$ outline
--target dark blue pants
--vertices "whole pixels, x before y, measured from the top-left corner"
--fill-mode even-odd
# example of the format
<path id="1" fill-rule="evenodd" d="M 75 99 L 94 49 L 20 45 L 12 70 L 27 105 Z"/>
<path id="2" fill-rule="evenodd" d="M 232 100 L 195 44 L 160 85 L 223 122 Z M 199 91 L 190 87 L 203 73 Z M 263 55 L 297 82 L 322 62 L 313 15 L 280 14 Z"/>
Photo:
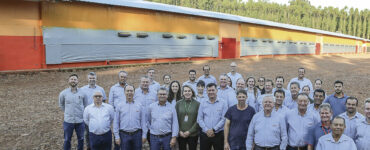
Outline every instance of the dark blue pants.
<path id="1" fill-rule="evenodd" d="M 73 134 L 73 130 L 75 130 L 77 136 L 78 142 L 78 150 L 83 150 L 84 142 L 84 132 L 85 126 L 84 128 L 84 123 L 71 123 L 63 122 L 64 138 L 64 142 L 63 149 L 66 150 L 70 150 L 71 148 L 71 139 Z"/>
<path id="2" fill-rule="evenodd" d="M 121 150 L 141 150 L 142 148 L 142 131 L 138 131 L 138 132 L 132 135 L 127 134 L 123 132 L 121 132 L 119 133 L 121 141 L 121 146 L 120 144 Z"/>
<path id="3" fill-rule="evenodd" d="M 112 132 L 110 131 L 107 132 L 101 135 L 97 135 L 93 133 L 90 132 L 89 134 L 90 142 L 90 146 L 91 150 L 111 150 L 112 144 Z"/>
<path id="4" fill-rule="evenodd" d="M 171 150 L 170 145 L 171 138 L 171 134 L 167 136 L 163 137 L 158 137 L 154 135 L 151 134 L 150 137 L 150 150 L 160 150 L 161 147 L 163 147 L 163 150 Z"/>

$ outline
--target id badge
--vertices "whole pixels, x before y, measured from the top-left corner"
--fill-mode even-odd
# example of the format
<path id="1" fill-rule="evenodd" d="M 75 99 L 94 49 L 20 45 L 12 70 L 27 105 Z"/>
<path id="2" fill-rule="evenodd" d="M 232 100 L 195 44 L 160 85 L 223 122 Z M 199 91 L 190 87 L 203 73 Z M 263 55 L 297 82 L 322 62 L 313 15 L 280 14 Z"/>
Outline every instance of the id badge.
<path id="1" fill-rule="evenodd" d="M 187 114 L 184 118 L 184 122 L 187 122 L 188 120 L 188 116 Z"/>

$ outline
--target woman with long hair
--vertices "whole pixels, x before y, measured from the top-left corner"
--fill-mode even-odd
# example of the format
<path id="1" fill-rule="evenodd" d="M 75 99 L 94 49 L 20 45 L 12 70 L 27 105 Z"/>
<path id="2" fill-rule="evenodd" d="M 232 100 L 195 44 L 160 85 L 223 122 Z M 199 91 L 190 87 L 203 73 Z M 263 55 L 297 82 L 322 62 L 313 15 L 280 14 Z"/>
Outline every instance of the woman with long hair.
<path id="1" fill-rule="evenodd" d="M 172 81 L 169 86 L 169 89 L 167 101 L 173 106 L 175 107 L 177 101 L 178 101 L 182 98 L 181 95 L 181 87 L 179 82 L 175 80 L 176 81 Z"/>
<path id="2" fill-rule="evenodd" d="M 253 77 L 248 77 L 246 81 L 247 83 L 247 88 L 246 90 L 248 95 L 247 104 L 252 107 L 255 109 L 253 110 L 258 110 L 255 108 L 259 108 L 257 107 L 258 101 L 257 103 L 258 98 L 261 94 L 259 89 L 255 86 L 255 78 Z"/>

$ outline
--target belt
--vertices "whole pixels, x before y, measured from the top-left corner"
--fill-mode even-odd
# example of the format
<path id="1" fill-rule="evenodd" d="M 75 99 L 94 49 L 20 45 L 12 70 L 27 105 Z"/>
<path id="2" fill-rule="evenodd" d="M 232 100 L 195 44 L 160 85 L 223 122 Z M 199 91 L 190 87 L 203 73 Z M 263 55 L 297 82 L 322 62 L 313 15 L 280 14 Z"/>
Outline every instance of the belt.
<path id="1" fill-rule="evenodd" d="M 279 145 L 271 147 L 264 147 L 256 145 L 255 146 L 256 148 L 266 150 L 277 150 L 275 149 L 279 150 L 280 148 L 280 146 Z"/>
<path id="2" fill-rule="evenodd" d="M 112 130 L 110 130 L 106 132 L 101 134 L 96 134 L 92 132 L 88 132 L 96 136 L 103 136 L 110 132 Z"/>
<path id="3" fill-rule="evenodd" d="M 120 132 L 128 135 L 133 135 L 143 130 L 139 129 L 138 130 L 131 132 L 127 132 L 123 130 L 120 130 Z"/>
<path id="4" fill-rule="evenodd" d="M 288 145 L 287 147 L 291 149 L 298 150 L 307 150 L 308 146 L 307 145 L 299 147 L 295 147 Z"/>
<path id="5" fill-rule="evenodd" d="M 168 136 L 172 134 L 171 132 L 168 133 L 160 135 L 156 135 L 152 134 L 151 135 L 158 138 L 162 138 Z"/>

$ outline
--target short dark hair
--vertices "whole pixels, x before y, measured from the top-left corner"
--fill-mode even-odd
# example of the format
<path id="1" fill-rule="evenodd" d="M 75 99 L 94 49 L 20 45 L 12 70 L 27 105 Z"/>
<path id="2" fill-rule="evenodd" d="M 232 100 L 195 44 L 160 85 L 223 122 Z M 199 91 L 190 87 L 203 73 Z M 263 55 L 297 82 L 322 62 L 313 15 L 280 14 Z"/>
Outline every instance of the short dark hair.
<path id="1" fill-rule="evenodd" d="M 192 69 L 190 70 L 189 71 L 189 75 L 190 73 L 191 72 L 195 72 L 196 75 L 196 70 Z"/>
<path id="2" fill-rule="evenodd" d="M 207 87 L 206 85 L 207 89 L 214 86 L 216 89 L 217 87 L 218 86 L 214 83 L 209 83 L 208 85 L 207 83 Z"/>
<path id="3" fill-rule="evenodd" d="M 284 83 L 284 77 L 282 76 L 278 76 L 275 78 L 275 82 L 278 78 L 282 78 Z"/>
<path id="4" fill-rule="evenodd" d="M 240 90 L 238 90 L 236 94 L 236 96 L 240 94 L 243 94 L 247 96 L 249 95 L 247 93 L 246 90 L 242 89 Z"/>
<path id="5" fill-rule="evenodd" d="M 299 70 L 303 69 L 305 73 L 305 68 L 301 67 L 297 69 Z"/>
<path id="6" fill-rule="evenodd" d="M 344 127 L 346 123 L 345 124 L 345 119 L 344 118 L 340 116 L 337 116 L 333 118 L 330 122 L 332 124 L 335 119 L 342 119 L 344 123 Z"/>
<path id="7" fill-rule="evenodd" d="M 320 89 L 316 89 L 314 92 L 314 96 L 316 93 L 323 93 L 324 98 L 325 97 L 325 93 L 326 94 L 324 90 Z"/>
<path id="8" fill-rule="evenodd" d="M 150 70 L 154 70 L 155 72 L 155 69 L 154 68 L 150 68 L 147 70 L 147 74 Z"/>
<path id="9" fill-rule="evenodd" d="M 209 65 L 205 65 L 203 66 L 203 70 L 204 72 L 204 67 L 209 67 L 209 71 L 211 69 Z"/>
<path id="10" fill-rule="evenodd" d="M 205 82 L 203 80 L 199 80 L 197 84 L 197 88 L 199 86 L 205 87 Z"/>
<path id="11" fill-rule="evenodd" d="M 267 82 L 271 82 L 271 85 L 274 86 L 274 84 L 272 80 L 270 79 L 266 79 L 265 81 L 265 85 Z"/>
<path id="12" fill-rule="evenodd" d="M 350 96 L 346 98 L 345 105 L 347 103 L 348 99 L 352 100 L 356 100 L 356 107 L 358 104 L 358 99 L 356 97 Z"/>
<path id="13" fill-rule="evenodd" d="M 94 72 L 89 72 L 88 75 L 92 76 L 96 76 L 96 73 Z"/>
<path id="14" fill-rule="evenodd" d="M 297 82 L 291 82 L 290 85 L 290 87 L 294 84 L 298 86 L 298 88 L 300 88 L 300 84 Z"/>
<path id="15" fill-rule="evenodd" d="M 275 97 L 276 93 L 282 93 L 284 96 L 285 98 L 285 91 L 280 89 L 276 90 L 274 93 L 274 95 Z"/>
<path id="16" fill-rule="evenodd" d="M 339 83 L 340 84 L 343 86 L 343 82 L 339 80 L 336 80 L 334 83 L 334 85 Z"/>
<path id="17" fill-rule="evenodd" d="M 76 74 L 73 74 L 69 75 L 69 78 L 73 76 L 75 76 L 78 80 L 78 75 Z"/>
<path id="18" fill-rule="evenodd" d="M 163 77 L 163 81 L 165 77 L 168 76 L 169 76 L 171 80 L 171 75 L 167 74 L 166 73 Z"/>

